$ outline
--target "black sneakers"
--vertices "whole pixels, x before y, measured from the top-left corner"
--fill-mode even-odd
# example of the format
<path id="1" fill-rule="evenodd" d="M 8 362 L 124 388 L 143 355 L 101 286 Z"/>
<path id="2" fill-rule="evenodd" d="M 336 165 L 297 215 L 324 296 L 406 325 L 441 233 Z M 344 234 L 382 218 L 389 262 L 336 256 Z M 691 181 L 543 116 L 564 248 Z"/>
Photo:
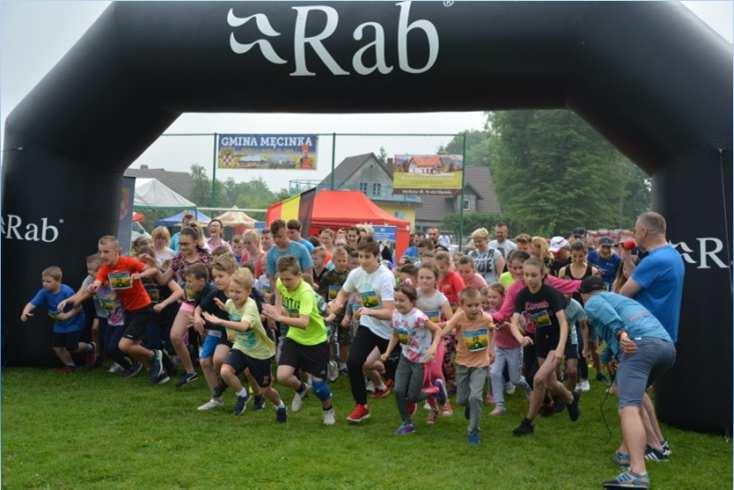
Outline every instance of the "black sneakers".
<path id="1" fill-rule="evenodd" d="M 518 437 L 532 434 L 534 431 L 534 427 L 532 423 L 528 418 L 524 418 L 518 427 L 513 430 L 513 435 L 518 436 Z"/>
<path id="2" fill-rule="evenodd" d="M 281 406 L 276 408 L 276 422 L 281 423 L 285 423 L 287 420 L 287 409 L 284 403 L 281 403 Z"/>
<path id="3" fill-rule="evenodd" d="M 195 372 L 191 373 L 184 373 L 179 379 L 179 380 L 176 385 L 176 388 L 180 388 L 193 382 L 197 379 L 198 379 L 198 374 Z"/>
<path id="4" fill-rule="evenodd" d="M 265 408 L 266 402 L 265 398 L 261 395 L 256 395 L 254 398 L 254 409 L 255 411 L 259 411 Z"/>
<path id="5" fill-rule="evenodd" d="M 579 405 L 580 393 L 576 391 L 572 392 L 573 400 L 570 404 L 567 404 L 568 411 L 570 420 L 574 421 L 578 420 L 580 414 Z"/>
<path id="6" fill-rule="evenodd" d="M 249 396 L 237 396 L 236 402 L 234 406 L 233 413 L 235 415 L 241 415 L 246 411 L 247 403 L 248 399 L 249 401 Z"/>

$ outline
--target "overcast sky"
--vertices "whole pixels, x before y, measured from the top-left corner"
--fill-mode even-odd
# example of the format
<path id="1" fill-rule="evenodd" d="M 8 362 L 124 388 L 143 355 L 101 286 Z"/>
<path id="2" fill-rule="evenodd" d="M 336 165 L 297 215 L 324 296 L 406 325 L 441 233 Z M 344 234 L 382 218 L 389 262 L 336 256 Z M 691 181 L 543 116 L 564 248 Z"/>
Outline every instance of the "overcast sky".
<path id="1" fill-rule="evenodd" d="M 83 34 L 110 2 L 78 1 L 0 1 L 0 103 L 1 131 L 8 114 Z M 200 133 L 329 133 L 335 132 L 400 133 L 454 133 L 467 129 L 481 129 L 485 119 L 481 112 L 456 113 L 386 114 L 184 114 L 168 129 L 167 133 L 193 132 Z M 131 166 L 137 168 L 143 163 L 152 168 L 187 171 L 192 163 L 204 164 L 211 175 L 213 137 L 168 137 L 162 136 Z M 451 137 L 336 137 L 336 163 L 346 156 L 373 151 L 383 145 L 389 153 L 433 153 Z M 274 191 L 286 187 L 291 179 L 321 180 L 330 172 L 332 144 L 330 135 L 319 138 L 318 170 L 297 172 L 236 170 L 217 171 L 221 179 L 231 176 L 238 180 L 249 180 L 260 175 Z M 732 1 L 697 1 L 683 3 L 728 41 L 732 43 Z"/>

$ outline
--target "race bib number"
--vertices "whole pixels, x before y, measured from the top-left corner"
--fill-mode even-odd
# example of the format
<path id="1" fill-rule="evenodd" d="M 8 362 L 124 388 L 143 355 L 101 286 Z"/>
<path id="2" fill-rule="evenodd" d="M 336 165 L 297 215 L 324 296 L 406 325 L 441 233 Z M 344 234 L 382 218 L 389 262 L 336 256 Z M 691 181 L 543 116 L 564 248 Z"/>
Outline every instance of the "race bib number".
<path id="1" fill-rule="evenodd" d="M 440 311 L 424 311 L 425 314 L 431 322 L 436 323 L 440 322 Z"/>
<path id="2" fill-rule="evenodd" d="M 111 289 L 116 290 L 121 290 L 130 289 L 132 286 L 132 281 L 130 273 L 126 271 L 121 271 L 117 272 L 113 272 L 109 273 L 108 278 Z"/>
<path id="3" fill-rule="evenodd" d="M 406 345 L 409 344 L 410 340 L 410 333 L 407 329 L 401 328 L 400 328 L 396 330 L 396 331 L 400 344 Z"/>
<path id="4" fill-rule="evenodd" d="M 544 327 L 551 326 L 552 324 L 551 318 L 547 310 L 542 310 L 531 314 L 530 317 L 536 327 Z"/>
<path id="5" fill-rule="evenodd" d="M 489 342 L 489 333 L 488 329 L 484 328 L 479 330 L 465 331 L 463 334 L 465 345 L 469 352 L 475 352 L 482 351 L 488 348 Z"/>
<path id="6" fill-rule="evenodd" d="M 368 291 L 362 292 L 360 294 L 363 306 L 369 308 L 375 308 L 379 307 L 380 303 L 380 299 L 375 291 Z"/>

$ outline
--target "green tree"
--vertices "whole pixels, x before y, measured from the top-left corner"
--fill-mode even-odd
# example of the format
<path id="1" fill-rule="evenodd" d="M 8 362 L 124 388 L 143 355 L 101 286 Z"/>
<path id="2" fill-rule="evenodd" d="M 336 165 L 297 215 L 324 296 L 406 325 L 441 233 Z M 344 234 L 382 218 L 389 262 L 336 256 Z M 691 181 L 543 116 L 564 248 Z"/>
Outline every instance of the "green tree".
<path id="1" fill-rule="evenodd" d="M 488 117 L 489 141 L 492 157 L 490 163 L 495 179 L 498 195 L 503 211 L 514 220 L 524 225 L 524 231 L 535 234 L 552 235 L 556 234 L 567 235 L 575 226 L 582 226 L 590 229 L 616 227 L 629 224 L 629 213 L 632 209 L 649 206 L 649 200 L 645 201 L 645 187 L 639 172 L 635 172 L 632 164 L 576 114 L 566 110 L 527 110 L 490 113 Z M 632 197 L 643 201 L 633 205 L 625 203 Z"/>
<path id="2" fill-rule="evenodd" d="M 490 138 L 491 134 L 485 130 L 467 130 L 453 137 L 451 141 L 444 146 L 439 147 L 438 152 L 448 154 L 462 155 L 464 147 L 464 139 L 466 136 L 466 152 L 464 165 L 469 166 L 489 166 L 491 158 Z"/>
<path id="3" fill-rule="evenodd" d="M 211 179 L 208 178 L 205 167 L 198 164 L 191 164 L 191 174 L 193 182 L 191 196 L 191 200 L 198 206 L 210 206 L 211 198 Z"/>

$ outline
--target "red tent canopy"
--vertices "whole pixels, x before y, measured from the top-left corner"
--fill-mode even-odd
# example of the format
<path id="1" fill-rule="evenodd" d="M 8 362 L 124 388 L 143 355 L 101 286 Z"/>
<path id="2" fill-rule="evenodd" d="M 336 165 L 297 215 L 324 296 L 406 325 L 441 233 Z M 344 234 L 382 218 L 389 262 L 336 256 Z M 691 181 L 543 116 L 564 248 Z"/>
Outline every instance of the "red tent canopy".
<path id="1" fill-rule="evenodd" d="M 369 223 L 376 226 L 394 226 L 396 230 L 396 256 L 401 256 L 409 244 L 410 225 L 408 221 L 399 219 L 391 215 L 378 206 L 360 191 L 342 190 L 320 190 L 315 195 L 309 235 L 318 235 L 321 230 L 325 228 L 338 229 L 352 226 L 362 223 Z M 269 207 L 266 217 L 268 225 L 273 221 L 280 218 L 289 219 L 297 216 L 289 216 L 289 212 L 284 212 L 283 205 L 288 200 L 276 203 Z M 286 204 L 286 209 L 290 206 Z"/>

